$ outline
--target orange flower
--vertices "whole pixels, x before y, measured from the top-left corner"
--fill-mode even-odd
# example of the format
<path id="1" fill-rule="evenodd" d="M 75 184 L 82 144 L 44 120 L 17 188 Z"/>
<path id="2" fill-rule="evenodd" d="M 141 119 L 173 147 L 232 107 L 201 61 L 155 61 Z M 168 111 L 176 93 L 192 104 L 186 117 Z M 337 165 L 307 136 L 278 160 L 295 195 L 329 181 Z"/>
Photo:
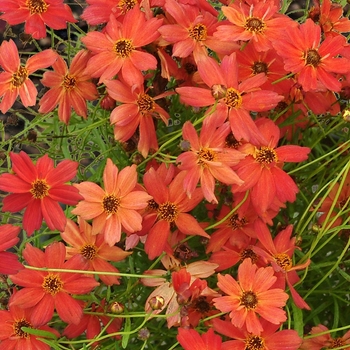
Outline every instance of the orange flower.
<path id="1" fill-rule="evenodd" d="M 162 20 L 155 18 L 146 20 L 145 15 L 137 5 L 132 10 L 128 11 L 124 18 L 122 23 L 117 21 L 112 14 L 103 34 L 94 30 L 81 39 L 88 49 L 92 51 L 94 55 L 88 62 L 86 73 L 94 77 L 100 77 L 99 82 L 103 82 L 107 79 L 111 79 L 120 71 L 123 78 L 130 86 L 143 84 L 143 77 L 141 71 L 157 68 L 157 59 L 152 55 L 138 49 L 152 42 L 160 36 L 158 29 L 162 24 Z"/>
<path id="2" fill-rule="evenodd" d="M 40 101 L 39 113 L 47 113 L 53 110 L 59 104 L 58 115 L 60 120 L 67 124 L 68 124 L 71 114 L 71 108 L 73 108 L 78 115 L 87 118 L 87 113 L 86 100 L 93 100 L 97 98 L 97 90 L 94 84 L 88 80 L 92 78 L 84 72 L 87 62 L 91 55 L 85 50 L 80 50 L 72 61 L 70 69 L 68 69 L 67 65 L 60 55 L 57 60 L 53 65 L 54 71 L 45 72 L 41 81 L 43 85 L 50 88 L 50 90 L 44 94 Z"/>
<path id="3" fill-rule="evenodd" d="M 12 163 L 12 167 L 15 174 L 9 174 L 5 173 L 0 176 L 0 190 L 11 192 L 13 193 L 4 198 L 2 211 L 9 211 L 14 213 L 19 211 L 26 207 L 23 218 L 23 227 L 29 236 L 36 230 L 40 228 L 44 218 L 48 227 L 52 230 L 56 229 L 63 231 L 65 227 L 67 219 L 59 203 L 74 205 L 82 198 L 77 189 L 72 186 L 64 183 L 72 179 L 76 175 L 78 163 L 70 160 L 61 161 L 55 169 L 53 160 L 49 158 L 47 154 L 37 160 L 35 166 L 29 157 L 25 152 L 21 151 L 18 155 L 10 151 L 10 156 Z"/>
<path id="4" fill-rule="evenodd" d="M 182 347 L 186 350 L 222 350 L 222 340 L 220 336 L 215 334 L 214 333 L 213 329 L 209 329 L 209 331 L 200 335 L 197 331 L 193 329 L 189 329 L 179 328 L 177 339 Z"/>
<path id="5" fill-rule="evenodd" d="M 43 325 L 50 321 L 53 315 L 55 309 L 61 319 L 65 322 L 78 324 L 83 314 L 82 303 L 71 296 L 70 294 L 85 294 L 91 292 L 93 288 L 100 284 L 92 277 L 86 277 L 84 274 L 74 273 L 52 272 L 35 270 L 23 269 L 15 275 L 9 275 L 12 282 L 24 288 L 17 292 L 10 304 L 10 308 L 14 305 L 25 309 L 33 307 L 30 322 L 36 325 Z M 66 253 L 66 249 L 63 243 L 59 242 L 55 242 L 47 246 L 44 253 L 39 249 L 34 247 L 27 243 L 23 253 L 24 258 L 30 266 L 43 268 L 64 269 L 78 270 L 80 267 L 76 256 L 65 262 Z"/>
<path id="6" fill-rule="evenodd" d="M 46 38 L 46 29 L 45 24 L 51 28 L 56 30 L 60 29 L 64 29 L 68 26 L 66 22 L 76 23 L 77 22 L 73 16 L 71 9 L 67 4 L 63 4 L 63 0 L 15 0 L 11 1 L 5 0 L 0 0 L 0 8 L 3 13 L 0 18 L 6 21 L 11 25 L 16 25 L 25 22 L 24 32 L 31 35 L 35 39 Z"/>
<path id="7" fill-rule="evenodd" d="M 0 65 L 4 71 L 0 73 L 0 97 L 2 97 L 0 104 L 0 111 L 5 114 L 13 105 L 18 95 L 20 96 L 22 103 L 24 107 L 32 106 L 36 104 L 37 89 L 34 84 L 29 78 L 30 75 L 39 69 L 45 68 L 53 64 L 56 60 L 58 56 L 55 52 L 50 49 L 42 51 L 30 57 L 27 61 L 25 65 L 21 65 L 17 47 L 13 40 L 3 42 L 0 47 Z"/>
<path id="8" fill-rule="evenodd" d="M 86 221 L 79 219 L 79 227 L 71 220 L 68 219 L 66 227 L 64 232 L 61 232 L 61 236 L 64 241 L 73 247 L 66 247 L 67 259 L 75 255 L 79 255 L 81 258 L 81 269 L 85 268 L 88 263 L 88 270 L 93 271 L 102 271 L 116 273 L 120 271 L 108 262 L 108 260 L 116 262 L 125 259 L 132 252 L 126 252 L 116 246 L 111 247 L 105 242 L 102 234 L 93 235 L 91 226 Z M 119 276 L 98 274 L 100 278 L 106 285 L 119 284 Z"/>
<path id="9" fill-rule="evenodd" d="M 86 220 L 93 220 L 92 225 L 92 234 L 103 233 L 105 241 L 111 246 L 120 241 L 121 235 L 122 227 L 131 233 L 141 230 L 142 217 L 138 211 L 147 207 L 148 201 L 153 198 L 144 191 L 134 190 L 137 183 L 137 178 L 136 165 L 129 166 L 124 168 L 119 172 L 118 168 L 113 163 L 111 159 L 107 159 L 107 163 L 103 175 L 103 181 L 105 189 L 103 189 L 95 183 L 86 181 L 81 183 L 76 186 L 84 198 L 71 213 L 79 215 Z"/>
<path id="10" fill-rule="evenodd" d="M 253 264 L 250 259 L 245 259 L 238 268 L 238 282 L 230 275 L 224 275 L 218 274 L 218 287 L 228 295 L 212 299 L 216 308 L 223 312 L 230 312 L 231 323 L 237 327 L 246 326 L 248 332 L 258 334 L 263 330 L 260 320 L 264 319 L 274 324 L 279 324 L 287 320 L 285 311 L 281 309 L 285 305 L 289 295 L 281 289 L 271 289 L 277 279 L 274 275 L 274 271 L 272 267 L 260 268 Z"/>

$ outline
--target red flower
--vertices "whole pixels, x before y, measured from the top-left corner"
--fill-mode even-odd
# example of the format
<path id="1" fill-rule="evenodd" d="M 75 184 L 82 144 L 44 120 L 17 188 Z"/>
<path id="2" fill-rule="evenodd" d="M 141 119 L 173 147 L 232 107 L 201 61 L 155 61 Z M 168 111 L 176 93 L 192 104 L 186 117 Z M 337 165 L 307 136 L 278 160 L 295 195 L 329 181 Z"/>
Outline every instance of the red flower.
<path id="1" fill-rule="evenodd" d="M 266 350 L 264 349 L 273 350 L 298 350 L 302 340 L 295 330 L 284 330 L 278 331 L 279 325 L 273 324 L 263 319 L 260 321 L 263 327 L 263 331 L 258 333 L 252 333 L 247 331 L 246 327 L 240 328 L 233 326 L 230 322 L 215 318 L 213 321 L 213 326 L 214 330 L 225 336 L 235 339 L 223 342 L 221 350 L 244 350 L 253 349 Z"/>
<path id="2" fill-rule="evenodd" d="M 9 252 L 4 251 L 11 248 L 19 242 L 19 238 L 17 237 L 20 231 L 20 227 L 13 226 L 10 224 L 0 225 L 0 274 L 16 274 L 19 270 L 23 269 L 23 265 L 18 261 L 18 257 L 16 254 Z"/>
<path id="3" fill-rule="evenodd" d="M 73 16 L 71 9 L 67 4 L 63 4 L 63 0 L 0 0 L 0 6 L 2 14 L 0 18 L 6 21 L 11 25 L 16 25 L 25 22 L 24 32 L 31 35 L 35 39 L 46 38 L 46 29 L 45 24 L 51 28 L 56 30 L 60 29 L 64 29 L 68 26 L 66 22 L 76 23 L 77 22 Z"/>
<path id="4" fill-rule="evenodd" d="M 238 185 L 243 183 L 231 168 L 231 166 L 235 165 L 245 156 L 237 150 L 225 147 L 225 140 L 227 136 L 231 131 L 229 124 L 225 123 L 217 129 L 210 123 L 203 123 L 199 138 L 193 125 L 188 120 L 183 127 L 183 140 L 190 142 L 190 150 L 181 154 L 177 159 L 177 163 L 181 163 L 178 169 L 186 171 L 186 175 L 184 179 L 184 188 L 190 198 L 199 181 L 206 201 L 218 203 L 214 193 L 216 179 L 226 184 L 230 184 L 234 183 Z"/>
<path id="5" fill-rule="evenodd" d="M 95 287 L 99 285 L 93 277 L 85 277 L 82 270 L 82 274 L 62 272 L 53 272 L 24 269 L 14 275 L 9 276 L 12 282 L 24 288 L 17 292 L 9 306 L 15 305 L 25 309 L 32 308 L 30 320 L 33 324 L 42 325 L 50 321 L 53 315 L 55 308 L 60 318 L 65 322 L 78 324 L 83 314 L 82 306 L 80 302 L 73 298 L 70 294 L 85 294 L 90 292 Z M 23 255 L 29 266 L 44 268 L 65 269 L 75 270 L 80 269 L 79 258 L 74 257 L 65 262 L 66 253 L 66 249 L 63 243 L 56 242 L 49 245 L 43 252 L 27 243 L 26 247 L 23 251 Z"/>
<path id="6" fill-rule="evenodd" d="M 221 350 L 222 339 L 219 335 L 215 335 L 213 329 L 209 329 L 209 331 L 200 335 L 197 331 L 193 329 L 189 329 L 179 328 L 178 332 L 177 339 L 182 347 L 186 350 Z"/>
<path id="7" fill-rule="evenodd" d="M 107 163 L 104 170 L 103 177 L 104 189 L 92 182 L 87 181 L 76 185 L 85 200 L 78 203 L 77 207 L 71 213 L 79 215 L 86 220 L 93 220 L 92 225 L 92 234 L 102 233 L 106 242 L 111 246 L 120 241 L 121 235 L 122 227 L 130 233 L 141 230 L 142 217 L 138 211 L 147 207 L 147 203 L 152 197 L 144 191 L 134 190 L 137 183 L 137 178 L 136 165 L 126 167 L 119 171 L 116 165 L 114 165 L 111 159 L 107 159 Z"/>
<path id="8" fill-rule="evenodd" d="M 282 310 L 286 303 L 288 296 L 282 289 L 271 289 L 277 279 L 274 275 L 274 271 L 272 267 L 260 268 L 253 264 L 250 259 L 245 259 L 238 268 L 238 282 L 230 275 L 224 275 L 218 274 L 218 287 L 228 295 L 212 299 L 216 308 L 223 312 L 230 312 L 229 316 L 233 325 L 239 327 L 246 326 L 248 332 L 258 334 L 263 330 L 261 323 L 262 318 L 274 324 L 279 324 L 287 319 L 285 311 Z"/>
<path id="9" fill-rule="evenodd" d="M 13 40 L 3 42 L 0 47 L 0 65 L 4 71 L 0 73 L 0 97 L 2 97 L 0 104 L 0 109 L 2 113 L 6 113 L 13 105 L 18 95 L 20 96 L 22 103 L 24 107 L 32 106 L 36 104 L 37 90 L 34 84 L 29 78 L 30 75 L 39 69 L 45 68 L 53 64 L 56 60 L 58 56 L 55 52 L 50 49 L 42 51 L 30 57 L 27 61 L 25 65 L 21 65 L 17 47 Z M 0 0 L 0 7 L 2 11 L 1 5 L 2 1 Z M 8 0 L 4 2 L 10 3 Z"/>
<path id="10" fill-rule="evenodd" d="M 86 73 L 94 77 L 100 77 L 99 82 L 103 82 L 107 79 L 112 79 L 120 70 L 122 78 L 130 85 L 143 85 L 143 77 L 141 71 L 145 71 L 151 69 L 155 69 L 157 65 L 156 58 L 152 55 L 137 49 L 152 42 L 160 36 L 158 29 L 162 24 L 162 20 L 155 18 L 146 20 L 145 15 L 137 5 L 124 16 L 123 23 L 118 22 L 112 14 L 103 34 L 96 31 L 90 32 L 85 37 L 81 39 L 87 48 L 95 54 L 88 62 Z"/>
<path id="11" fill-rule="evenodd" d="M 102 234 L 92 235 L 92 227 L 88 223 L 81 219 L 79 219 L 79 227 L 71 220 L 68 219 L 64 232 L 61 232 L 61 236 L 64 241 L 73 247 L 66 247 L 67 255 L 67 259 L 73 256 L 77 255 L 81 257 L 81 264 L 80 269 L 86 268 L 86 262 L 88 265 L 87 269 L 91 271 L 103 271 L 107 272 L 118 273 L 119 270 L 106 261 L 112 261 L 116 262 L 125 259 L 132 252 L 126 252 L 116 246 L 111 247 L 105 242 Z M 119 276 L 99 274 L 99 277 L 106 285 L 119 284 Z"/>
<path id="12" fill-rule="evenodd" d="M 111 124 L 114 125 L 114 135 L 116 140 L 124 142 L 129 140 L 134 134 L 138 127 L 139 133 L 138 151 L 146 158 L 150 150 L 158 150 L 158 145 L 154 121 L 154 117 L 160 117 L 165 124 L 168 124 L 169 114 L 154 101 L 158 100 L 173 93 L 171 92 L 166 92 L 156 97 L 152 97 L 144 91 L 144 84 L 130 86 L 118 80 L 106 81 L 105 84 L 109 95 L 118 102 L 122 102 L 122 104 L 115 108 L 110 115 Z"/>
<path id="13" fill-rule="evenodd" d="M 323 90 L 328 89 L 336 92 L 341 90 L 341 83 L 335 73 L 347 73 L 349 70 L 349 60 L 345 58 L 337 57 L 346 45 L 346 40 L 344 36 L 340 35 L 335 37 L 329 36 L 321 43 L 321 28 L 308 18 L 305 23 L 300 25 L 298 28 L 292 27 L 285 27 L 285 34 L 281 40 L 273 44 L 277 52 L 284 60 L 284 66 L 286 70 L 297 74 L 298 81 L 302 86 L 305 91 L 316 90 Z"/>
<path id="14" fill-rule="evenodd" d="M 87 62 L 91 55 L 86 50 L 80 50 L 72 60 L 70 68 L 68 69 L 67 65 L 60 55 L 57 60 L 53 65 L 54 71 L 45 72 L 41 81 L 43 85 L 50 88 L 40 100 L 40 106 L 39 113 L 47 113 L 53 110 L 59 104 L 58 115 L 60 120 L 67 124 L 68 124 L 71 114 L 71 107 L 75 110 L 76 114 L 85 118 L 87 117 L 87 111 L 86 100 L 93 100 L 97 98 L 97 90 L 94 84 L 90 81 L 91 77 L 84 72 Z"/>
<path id="15" fill-rule="evenodd" d="M 15 174 L 2 174 L 0 177 L 0 190 L 11 192 L 13 193 L 4 198 L 2 211 L 18 212 L 26 207 L 23 218 L 23 227 L 29 236 L 36 230 L 40 228 L 43 220 L 44 219 L 48 227 L 52 230 L 56 229 L 62 231 L 64 230 L 67 219 L 59 203 L 63 203 L 69 205 L 74 205 L 82 198 L 79 194 L 77 189 L 72 186 L 64 183 L 73 178 L 76 174 L 78 163 L 70 160 L 61 161 L 55 169 L 53 160 L 49 158 L 47 154 L 37 160 L 35 166 L 29 157 L 25 152 L 22 151 L 18 154 L 11 152 L 10 156 L 12 163 L 12 168 Z"/>
<path id="16" fill-rule="evenodd" d="M 157 212 L 153 214 L 153 220 L 154 224 L 148 234 L 145 246 L 145 250 L 148 255 L 149 259 L 153 259 L 159 256 L 165 248 L 167 240 L 171 231 L 171 227 L 175 226 L 183 233 L 189 235 L 198 235 L 209 238 L 209 236 L 200 226 L 196 219 L 188 213 L 191 210 L 201 201 L 203 197 L 201 189 L 197 188 L 189 199 L 183 187 L 184 176 L 186 176 L 185 172 L 179 173 L 167 187 L 164 181 L 152 167 L 144 176 L 144 183 L 147 190 L 153 197 L 154 206 Z"/>
<path id="17" fill-rule="evenodd" d="M 59 333 L 55 330 L 45 325 L 41 326 L 32 322 L 31 317 L 33 310 L 32 308 L 23 309 L 15 305 L 11 305 L 8 311 L 0 310 L 0 350 L 16 350 L 21 349 L 50 350 L 51 347 L 40 340 L 40 337 L 26 332 L 22 330 L 22 326 L 36 330 L 50 332 L 53 336 L 59 337 Z M 9 301 L 11 304 L 16 294 L 15 292 L 11 297 Z"/>

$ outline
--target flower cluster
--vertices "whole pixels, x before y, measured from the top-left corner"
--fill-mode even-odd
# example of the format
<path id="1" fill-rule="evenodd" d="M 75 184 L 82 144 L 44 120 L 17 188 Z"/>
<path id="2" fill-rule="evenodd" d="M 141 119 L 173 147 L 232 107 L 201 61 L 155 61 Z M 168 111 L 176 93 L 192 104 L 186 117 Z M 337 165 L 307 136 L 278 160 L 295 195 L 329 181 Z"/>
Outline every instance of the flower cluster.
<path id="1" fill-rule="evenodd" d="M 349 19 L 343 15 L 344 6 L 324 0 L 305 10 L 296 22 L 287 11 L 287 1 L 269 0 L 214 1 L 193 0 L 89 0 L 79 10 L 58 0 L 0 0 L 0 18 L 10 26 L 19 24 L 33 50 L 28 50 L 15 39 L 3 40 L 0 46 L 0 112 L 21 118 L 25 127 L 14 138 L 2 132 L 0 188 L 4 193 L 1 210 L 4 214 L 0 227 L 0 265 L 7 302 L 1 313 L 0 349 L 67 347 L 111 346 L 116 341 L 124 348 L 176 348 L 175 338 L 184 349 L 292 350 L 342 346 L 348 344 L 348 334 L 333 339 L 320 321 L 321 314 L 326 325 L 334 312 L 334 327 L 340 324 L 337 298 L 346 305 L 345 296 L 336 293 L 333 312 L 321 310 L 315 289 L 338 271 L 331 283 L 342 285 L 341 276 L 348 281 L 348 260 L 340 265 L 350 243 L 339 242 L 348 231 L 349 182 L 348 127 L 344 127 L 349 113 L 350 70 Z M 334 254 L 336 267 L 324 272 L 323 258 Z M 315 322 L 310 334 L 303 336 L 303 314 L 308 323 Z M 64 30 L 68 40 L 61 38 L 58 30 Z M 50 48 L 41 48 L 51 41 Z M 328 165 L 336 160 L 334 169 Z M 349 323 L 348 316 L 340 320 Z"/>

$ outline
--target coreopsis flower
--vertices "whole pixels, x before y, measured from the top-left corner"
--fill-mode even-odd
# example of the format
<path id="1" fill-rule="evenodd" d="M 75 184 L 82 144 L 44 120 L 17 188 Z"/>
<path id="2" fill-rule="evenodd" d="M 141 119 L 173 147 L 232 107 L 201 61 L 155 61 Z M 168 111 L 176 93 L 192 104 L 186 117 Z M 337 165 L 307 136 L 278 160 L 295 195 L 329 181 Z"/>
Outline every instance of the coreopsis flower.
<path id="1" fill-rule="evenodd" d="M 87 62 L 91 56 L 89 52 L 85 50 L 81 50 L 73 57 L 69 70 L 66 63 L 62 57 L 58 56 L 57 60 L 53 65 L 53 71 L 48 71 L 43 74 L 43 78 L 40 82 L 45 86 L 51 89 L 43 95 L 40 100 L 40 104 L 39 113 L 47 113 L 53 110 L 58 104 L 58 115 L 60 120 L 68 124 L 71 114 L 71 108 L 75 110 L 76 114 L 85 118 L 87 117 L 87 111 L 86 100 L 93 100 L 97 98 L 98 94 L 95 85 L 90 81 L 91 77 L 84 72 Z"/>
<path id="2" fill-rule="evenodd" d="M 348 331 L 341 337 L 336 338 L 332 338 L 331 333 L 324 333 L 328 331 L 328 328 L 320 323 L 318 326 L 312 327 L 310 334 L 312 337 L 304 339 L 300 348 L 300 350 L 311 350 L 332 349 L 339 348 L 343 349 L 348 350 L 350 349 L 350 331 Z M 319 333 L 323 333 L 325 334 L 316 335 Z"/>
<path id="3" fill-rule="evenodd" d="M 282 169 L 284 162 L 300 162 L 306 160 L 310 151 L 309 147 L 304 147 L 293 145 L 286 145 L 278 147 L 278 142 L 280 138 L 280 130 L 270 119 L 264 118 L 259 118 L 255 123 L 261 134 L 263 141 L 260 145 L 253 145 L 248 143 L 239 148 L 241 152 L 247 151 L 247 155 L 235 168 L 238 175 L 245 183 L 240 186 L 232 186 L 233 194 L 235 191 L 244 192 L 250 188 L 250 198 L 253 206 L 257 214 L 265 221 L 269 221 L 267 213 L 275 199 L 282 203 L 295 201 L 299 189 L 291 177 L 285 172 Z"/>
<path id="4" fill-rule="evenodd" d="M 259 88 L 268 80 L 264 73 L 260 73 L 241 82 L 238 81 L 238 66 L 236 60 L 236 52 L 229 56 L 225 56 L 220 65 L 212 58 L 209 57 L 198 62 L 198 70 L 201 77 L 208 88 L 190 87 L 180 87 L 175 90 L 180 96 L 180 101 L 195 107 L 211 106 L 206 112 L 206 118 L 210 118 L 215 120 L 218 126 L 222 125 L 228 117 L 230 123 L 233 135 L 238 140 L 243 139 L 250 142 L 257 143 L 261 142 L 261 136 L 250 115 L 251 111 L 262 112 L 273 108 L 284 98 L 273 91 L 263 90 Z"/>
<path id="5" fill-rule="evenodd" d="M 39 325 L 32 322 L 31 317 L 33 310 L 32 308 L 28 308 L 24 309 L 15 305 L 11 305 L 8 311 L 0 310 L 0 350 L 32 349 L 41 350 L 50 350 L 50 346 L 41 341 L 39 336 L 25 332 L 21 327 L 26 327 L 35 330 L 49 332 L 54 336 L 59 337 L 59 333 L 46 325 Z M 16 291 L 11 297 L 9 301 L 11 303 L 16 293 Z"/>
<path id="6" fill-rule="evenodd" d="M 181 171 L 171 182 L 168 187 L 161 176 L 152 168 L 144 175 L 144 184 L 149 194 L 153 196 L 153 206 L 157 211 L 152 215 L 153 225 L 149 230 L 145 245 L 145 250 L 148 255 L 149 259 L 153 259 L 159 256 L 164 250 L 169 236 L 171 232 L 171 228 L 175 226 L 183 233 L 187 235 L 199 235 L 203 237 L 209 238 L 209 235 L 202 228 L 194 217 L 188 213 L 203 199 L 203 195 L 201 189 L 197 188 L 189 199 L 183 187 L 183 184 L 186 173 Z"/>
<path id="7" fill-rule="evenodd" d="M 71 245 L 71 247 L 66 247 L 67 259 L 75 255 L 79 255 L 81 258 L 81 270 L 88 264 L 87 270 L 96 271 L 110 272 L 118 274 L 119 270 L 107 261 L 112 261 L 116 262 L 125 259 L 132 252 L 126 252 L 116 246 L 110 246 L 105 242 L 103 234 L 92 235 L 92 227 L 85 221 L 78 217 L 79 226 L 75 224 L 72 220 L 68 219 L 65 230 L 61 234 L 62 239 L 67 243 Z M 107 285 L 119 284 L 119 276 L 98 274 L 99 278 Z"/>
<path id="8" fill-rule="evenodd" d="M 202 55 L 207 56 L 207 48 L 221 55 L 230 54 L 240 46 L 232 41 L 228 43 L 217 40 L 213 35 L 219 23 L 217 17 L 206 11 L 202 11 L 196 6 L 185 5 L 173 0 L 165 0 L 165 9 L 175 22 L 174 24 L 166 24 L 160 27 L 159 31 L 166 42 L 173 44 L 172 55 L 178 57 L 187 57 L 193 53 L 195 60 L 199 59 Z"/>
<path id="9" fill-rule="evenodd" d="M 277 51 L 278 55 L 284 59 L 284 66 L 287 71 L 297 74 L 297 79 L 305 91 L 316 90 L 323 90 L 328 89 L 332 91 L 337 92 L 341 90 L 341 83 L 336 73 L 345 73 L 349 72 L 349 60 L 343 57 L 337 57 L 346 45 L 346 41 L 345 37 L 341 35 L 334 36 L 328 36 L 325 40 L 321 42 L 321 27 L 308 18 L 305 23 L 301 24 L 298 28 L 292 27 L 286 27 L 283 39 L 274 43 L 274 46 Z"/>
<path id="10" fill-rule="evenodd" d="M 7 173 L 0 175 L 0 190 L 13 193 L 4 198 L 2 211 L 9 211 L 14 213 L 26 208 L 23 217 L 23 227 L 29 236 L 36 230 L 40 228 L 43 220 L 44 219 L 50 230 L 56 230 L 64 231 L 67 219 L 59 203 L 70 205 L 76 205 L 78 201 L 82 198 L 77 189 L 65 183 L 75 177 L 77 171 L 78 163 L 70 160 L 65 160 L 61 162 L 55 167 L 52 159 L 46 154 L 38 159 L 35 165 L 25 152 L 22 151 L 18 154 L 10 152 L 13 174 Z"/>
<path id="11" fill-rule="evenodd" d="M 277 280 L 272 267 L 263 267 L 259 268 L 248 259 L 245 259 L 240 265 L 238 269 L 238 276 L 237 281 L 229 274 L 224 275 L 218 274 L 218 288 L 228 295 L 212 299 L 217 309 L 223 312 L 230 312 L 229 316 L 233 325 L 237 327 L 242 327 L 245 325 L 248 332 L 258 334 L 263 331 L 261 320 L 264 319 L 274 324 L 278 325 L 287 319 L 285 311 L 282 309 L 285 305 L 289 295 L 279 288 L 271 288 Z"/>
<path id="12" fill-rule="evenodd" d="M 249 5 L 242 2 L 236 3 L 230 3 L 228 7 L 224 6 L 221 8 L 223 13 L 231 24 L 220 25 L 214 35 L 219 41 L 251 41 L 258 52 L 259 51 L 265 51 L 272 48 L 272 41 L 280 40 L 280 36 L 285 27 L 287 26 L 295 27 L 296 23 L 287 16 L 278 13 L 278 7 L 270 1 L 259 1 Z"/>
<path id="13" fill-rule="evenodd" d="M 296 330 L 278 330 L 280 325 L 273 324 L 263 319 L 260 321 L 263 327 L 263 331 L 259 333 L 254 333 L 248 332 L 245 326 L 239 328 L 232 325 L 230 321 L 226 321 L 216 318 L 211 322 L 215 331 L 225 336 L 234 339 L 223 342 L 221 350 L 266 350 L 264 349 L 273 350 L 298 350 L 302 341 Z"/>
<path id="14" fill-rule="evenodd" d="M 124 18 L 122 23 L 117 21 L 115 17 L 111 15 L 103 33 L 95 31 L 90 32 L 84 37 L 81 40 L 93 54 L 87 65 L 86 73 L 94 77 L 99 77 L 99 83 L 112 78 L 120 72 L 124 80 L 131 86 L 135 84 L 142 85 L 144 80 L 141 71 L 157 68 L 157 61 L 154 56 L 139 49 L 142 47 L 149 44 L 158 38 L 160 34 L 157 29 L 162 25 L 162 20 L 156 18 L 146 19 L 145 15 L 137 5 L 132 10 L 128 11 Z"/>
<path id="15" fill-rule="evenodd" d="M 296 283 L 300 280 L 299 276 L 297 275 L 296 270 L 304 269 L 311 263 L 310 259 L 307 259 L 305 263 L 298 265 L 293 265 L 292 257 L 294 253 L 295 249 L 301 249 L 295 245 L 296 237 L 291 238 L 293 227 L 293 225 L 288 225 L 286 229 L 280 231 L 273 240 L 271 234 L 271 233 L 263 222 L 257 220 L 255 226 L 260 244 L 253 248 L 255 252 L 274 268 L 277 279 L 276 286 L 284 289 L 286 282 L 290 290 L 293 300 L 298 307 L 310 310 L 310 308 L 297 292 L 293 286 Z"/>
<path id="16" fill-rule="evenodd" d="M 76 294 L 81 295 L 91 292 L 99 283 L 92 277 L 88 277 L 83 274 L 76 273 L 41 271 L 37 270 L 23 269 L 15 275 L 9 275 L 12 282 L 24 288 L 18 291 L 14 296 L 9 307 L 16 306 L 25 309 L 31 308 L 30 322 L 36 325 L 43 325 L 50 321 L 56 309 L 59 316 L 64 322 L 76 324 L 80 322 L 83 312 L 82 303 L 72 297 L 71 294 Z M 81 266 L 78 261 L 80 257 L 74 257 L 65 261 L 66 253 L 66 249 L 63 243 L 59 242 L 54 242 L 46 247 L 45 252 L 27 243 L 23 252 L 23 256 L 29 266 L 43 268 L 64 269 L 79 270 Z"/>
<path id="17" fill-rule="evenodd" d="M 160 117 L 165 124 L 168 124 L 169 114 L 154 101 L 172 94 L 172 92 L 165 92 L 155 97 L 151 97 L 144 88 L 144 84 L 130 86 L 118 80 L 105 81 L 108 94 L 118 102 L 122 103 L 111 112 L 110 119 L 111 124 L 114 125 L 114 135 L 116 140 L 123 142 L 127 141 L 135 134 L 137 127 L 139 132 L 138 151 L 146 158 L 150 150 L 158 150 L 158 143 L 155 128 L 154 117 Z"/>
<path id="18" fill-rule="evenodd" d="M 153 198 L 143 190 L 135 190 L 137 183 L 137 178 L 136 165 L 128 166 L 119 171 L 118 167 L 114 165 L 111 159 L 108 159 L 103 173 L 103 179 L 104 189 L 95 183 L 87 181 L 75 185 L 80 192 L 84 199 L 78 203 L 77 207 L 71 212 L 76 215 L 80 215 L 85 220 L 92 220 L 92 235 L 102 233 L 106 242 L 111 246 L 120 241 L 122 228 L 132 233 L 141 230 L 142 216 L 138 211 L 147 207 L 148 201 Z"/>
<path id="19" fill-rule="evenodd" d="M 28 58 L 24 66 L 21 64 L 17 47 L 13 40 L 8 41 L 3 41 L 0 47 L 0 65 L 4 71 L 0 73 L 0 98 L 2 97 L 0 104 L 0 111 L 5 114 L 12 106 L 19 94 L 22 103 L 24 107 L 32 106 L 36 104 L 36 97 L 38 92 L 33 82 L 29 78 L 30 75 L 39 69 L 42 69 L 52 65 L 56 60 L 58 56 L 53 50 L 49 49 L 40 52 Z M 3 10 L 1 6 L 3 1 L 0 0 L 0 8 Z M 3 2 L 12 4 L 8 0 Z"/>
<path id="20" fill-rule="evenodd" d="M 18 235 L 20 231 L 20 227 L 14 226 L 10 224 L 0 225 L 0 274 L 16 274 L 19 270 L 23 269 L 23 265 L 18 261 L 18 257 L 15 253 L 7 252 L 5 250 L 9 249 L 16 245 L 19 241 Z"/>
<path id="21" fill-rule="evenodd" d="M 196 330 L 192 329 L 179 328 L 178 332 L 177 339 L 182 347 L 186 350 L 222 350 L 222 340 L 220 336 L 215 334 L 212 328 L 209 329 L 209 331 L 200 335 Z"/>
<path id="22" fill-rule="evenodd" d="M 327 227 L 334 227 L 342 225 L 343 219 L 340 213 L 347 210 L 350 204 L 349 200 L 350 194 L 350 171 L 346 177 L 343 181 L 334 183 L 333 184 L 329 193 L 327 197 L 323 199 L 322 203 L 318 210 L 322 215 L 318 219 L 319 224 L 323 224 L 327 218 Z M 331 225 L 328 224 L 332 221 Z M 330 212 L 331 208 L 333 210 Z"/>
<path id="23" fill-rule="evenodd" d="M 234 183 L 238 185 L 243 183 L 231 168 L 231 166 L 235 165 L 246 156 L 237 150 L 225 147 L 225 140 L 227 136 L 231 131 L 229 123 L 225 123 L 218 128 L 213 127 L 210 123 L 203 123 L 199 138 L 192 123 L 187 120 L 182 129 L 183 139 L 189 142 L 190 146 L 189 151 L 185 152 L 178 156 L 177 161 L 180 170 L 186 171 L 183 186 L 190 198 L 199 181 L 204 196 L 207 201 L 218 203 L 217 199 L 214 193 L 215 185 L 215 179 L 225 184 L 230 184 Z"/>
<path id="24" fill-rule="evenodd" d="M 16 25 L 25 22 L 24 31 L 26 34 L 30 34 L 35 39 L 41 39 L 46 37 L 46 25 L 51 28 L 57 30 L 67 28 L 67 22 L 74 23 L 78 21 L 73 16 L 72 12 L 69 6 L 63 3 L 63 0 L 15 0 L 11 1 L 5 0 L 0 0 L 0 8 L 3 13 L 0 18 L 6 21 L 11 25 Z"/>

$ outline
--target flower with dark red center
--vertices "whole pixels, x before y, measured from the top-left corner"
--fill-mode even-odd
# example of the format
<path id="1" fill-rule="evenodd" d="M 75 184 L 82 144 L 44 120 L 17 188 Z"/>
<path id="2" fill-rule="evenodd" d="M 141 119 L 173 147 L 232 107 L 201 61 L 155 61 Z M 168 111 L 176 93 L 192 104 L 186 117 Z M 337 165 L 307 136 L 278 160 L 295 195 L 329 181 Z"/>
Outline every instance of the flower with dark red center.
<path id="1" fill-rule="evenodd" d="M 55 169 L 53 160 L 49 158 L 47 154 L 39 158 L 35 165 L 25 152 L 22 151 L 18 154 L 11 152 L 10 156 L 12 163 L 12 168 L 15 174 L 11 174 L 5 173 L 0 176 L 0 190 L 13 193 L 4 198 L 2 211 L 9 211 L 14 213 L 26 208 L 23 218 L 23 227 L 29 236 L 36 230 L 40 228 L 43 220 L 44 219 L 49 229 L 63 231 L 65 227 L 67 219 L 59 203 L 63 203 L 69 205 L 75 205 L 82 197 L 74 187 L 65 183 L 75 177 L 77 171 L 78 163 L 70 160 L 65 160 L 59 163 Z"/>

